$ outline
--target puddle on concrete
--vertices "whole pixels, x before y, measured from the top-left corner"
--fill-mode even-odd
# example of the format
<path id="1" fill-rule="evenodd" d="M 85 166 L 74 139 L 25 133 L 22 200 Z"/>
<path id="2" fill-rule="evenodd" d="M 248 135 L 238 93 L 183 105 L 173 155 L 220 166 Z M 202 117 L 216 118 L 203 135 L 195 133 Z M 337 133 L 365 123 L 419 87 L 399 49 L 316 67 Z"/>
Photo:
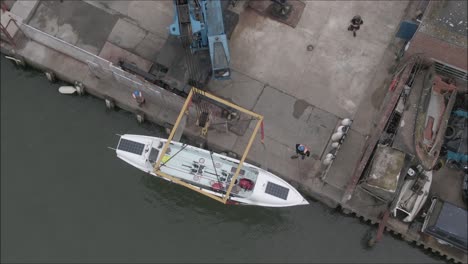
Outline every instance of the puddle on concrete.
<path id="1" fill-rule="evenodd" d="M 299 119 L 303 114 L 305 110 L 310 104 L 305 101 L 305 100 L 299 99 L 301 100 L 296 100 L 295 104 L 294 105 L 293 116 L 297 119 Z"/>

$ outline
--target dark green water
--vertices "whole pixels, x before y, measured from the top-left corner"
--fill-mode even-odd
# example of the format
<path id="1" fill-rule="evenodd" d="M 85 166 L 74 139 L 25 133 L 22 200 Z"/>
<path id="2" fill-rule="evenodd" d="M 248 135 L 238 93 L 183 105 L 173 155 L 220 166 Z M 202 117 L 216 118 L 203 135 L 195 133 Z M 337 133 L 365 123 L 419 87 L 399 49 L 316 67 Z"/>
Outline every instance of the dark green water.
<path id="1" fill-rule="evenodd" d="M 138 126 L 134 116 L 122 111 L 106 111 L 104 102 L 89 96 L 81 97 L 58 94 L 59 83 L 50 85 L 43 74 L 18 69 L 2 57 L 1 64 L 1 262 L 222 262 L 367 262 L 434 263 L 442 260 L 389 235 L 385 235 L 381 243 L 371 250 L 365 250 L 361 241 L 364 235 L 371 227 L 352 217 L 346 217 L 314 202 L 309 206 L 275 209 L 252 207 L 226 206 L 189 190 L 145 174 L 120 160 L 106 146 L 116 146 L 117 134 L 132 133 L 154 135 L 164 135 L 162 130 L 150 125 Z"/>

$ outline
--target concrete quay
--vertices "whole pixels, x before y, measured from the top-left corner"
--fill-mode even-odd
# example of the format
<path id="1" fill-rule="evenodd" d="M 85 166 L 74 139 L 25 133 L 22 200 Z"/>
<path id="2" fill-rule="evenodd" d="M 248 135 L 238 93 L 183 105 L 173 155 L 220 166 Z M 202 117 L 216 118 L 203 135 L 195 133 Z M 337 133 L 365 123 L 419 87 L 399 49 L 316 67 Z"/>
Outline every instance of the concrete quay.
<path id="1" fill-rule="evenodd" d="M 285 179 L 309 196 L 334 208 L 340 206 L 347 213 L 352 213 L 373 224 L 377 224 L 385 206 L 375 201 L 369 194 L 357 189 L 349 202 L 341 203 L 344 190 L 374 128 L 383 104 L 393 95 L 387 89 L 395 64 L 395 53 L 402 45 L 394 36 L 400 22 L 412 7 L 408 1 L 355 1 L 335 2 L 319 1 L 307 2 L 301 19 L 295 29 L 262 16 L 247 8 L 244 1 L 239 1 L 232 10 L 240 15 L 240 20 L 230 39 L 232 79 L 227 81 L 211 81 L 207 87 L 210 92 L 264 116 L 265 120 L 265 140 L 263 145 L 257 138 L 250 151 L 246 161 L 266 169 Z M 168 36 L 168 26 L 172 21 L 173 1 L 15 1 L 9 13 L 20 25 L 20 30 L 14 30 L 15 47 L 2 42 L 2 52 L 20 59 L 34 67 L 54 74 L 57 78 L 70 83 L 81 82 L 88 94 L 104 99 L 151 122 L 171 129 L 184 102 L 183 98 L 120 70 L 116 66 L 119 58 L 126 58 L 143 69 L 149 69 Z M 252 123 L 241 133 L 227 132 L 221 127 L 210 130 L 206 138 L 200 137 L 199 127 L 187 125 L 184 135 L 216 151 L 230 151 L 238 155 L 242 153 L 253 129 Z M 433 241 L 423 241 L 417 233 L 398 220 L 390 218 L 386 229 L 399 234 L 405 239 L 446 256 L 457 262 L 467 262 L 466 254 L 460 255 Z M 328 170 L 321 162 L 328 148 L 331 135 L 342 118 L 354 119 L 352 127 L 337 156 Z M 296 142 L 310 146 L 312 156 L 305 160 L 290 160 Z M 364 23 L 354 39 L 347 27 L 350 19 L 358 12 L 363 17 Z M 130 95 L 135 88 L 140 88 L 147 102 L 139 108 Z M 313 45 L 313 51 L 307 51 L 307 45 Z M 194 118 L 193 110 L 189 118 Z"/>

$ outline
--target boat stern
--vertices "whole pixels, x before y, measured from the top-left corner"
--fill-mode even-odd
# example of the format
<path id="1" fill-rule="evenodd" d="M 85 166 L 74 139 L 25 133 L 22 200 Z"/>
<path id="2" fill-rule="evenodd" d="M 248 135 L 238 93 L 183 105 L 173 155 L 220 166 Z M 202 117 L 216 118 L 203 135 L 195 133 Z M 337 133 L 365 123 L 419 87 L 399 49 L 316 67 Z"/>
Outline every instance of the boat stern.
<path id="1" fill-rule="evenodd" d="M 252 195 L 250 198 L 254 203 L 261 206 L 272 207 L 285 207 L 301 205 L 308 205 L 309 203 L 295 188 L 285 181 L 278 177 L 266 171 L 261 171 L 256 183 L 256 186 Z"/>

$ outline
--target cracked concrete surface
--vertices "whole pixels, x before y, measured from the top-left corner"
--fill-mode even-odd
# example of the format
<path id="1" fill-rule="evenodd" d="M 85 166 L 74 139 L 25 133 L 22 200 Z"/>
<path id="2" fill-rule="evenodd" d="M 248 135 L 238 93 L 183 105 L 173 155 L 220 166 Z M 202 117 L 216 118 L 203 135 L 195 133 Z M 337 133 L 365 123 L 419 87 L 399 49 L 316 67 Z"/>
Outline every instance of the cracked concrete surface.
<path id="1" fill-rule="evenodd" d="M 93 53 L 98 54 L 108 37 L 118 18 L 115 16 L 101 10 L 81 1 L 65 1 L 61 3 L 57 1 L 41 1 L 34 14 L 28 24 L 38 29 L 68 42 Z"/>
<path id="2" fill-rule="evenodd" d="M 372 126 L 368 124 L 371 114 L 361 108 L 363 98 L 365 108 L 376 103 L 383 77 L 375 78 L 376 73 L 382 71 L 380 63 L 397 27 L 407 3 L 403 1 L 393 2 L 354 1 L 334 2 L 308 1 L 301 19 L 295 29 L 260 15 L 240 4 L 236 7 L 240 20 L 230 40 L 232 79 L 225 81 L 211 81 L 208 86 L 209 90 L 219 96 L 264 116 L 265 145 L 256 140 L 248 157 L 252 161 L 293 181 L 306 184 L 307 179 L 316 177 L 322 169 L 319 158 L 326 149 L 328 141 L 341 117 L 355 117 L 359 127 L 354 128 L 355 136 L 350 136 L 349 143 L 355 143 L 353 138 L 362 143 L 364 136 Z M 173 11 L 172 1 L 65 1 L 61 3 L 45 1 L 41 3 L 31 21 L 31 25 L 97 54 L 107 41 L 148 61 L 153 61 L 168 35 L 167 27 L 172 23 Z M 251 134 L 236 136 L 220 133 L 209 136 L 210 142 L 241 153 Z M 310 146 L 312 156 L 304 161 L 291 159 L 296 142 Z M 357 13 L 363 17 L 364 23 L 355 39 L 347 29 L 350 18 Z M 308 45 L 314 45 L 312 52 L 307 50 Z M 252 132 L 253 125 L 252 121 L 247 132 Z"/>
<path id="3" fill-rule="evenodd" d="M 230 42 L 233 71 L 232 80 L 210 82 L 209 89 L 214 93 L 265 116 L 265 139 L 263 145 L 258 138 L 254 142 L 246 160 L 285 178 L 295 186 L 332 207 L 336 206 L 342 195 L 342 190 L 358 159 L 366 137 L 373 126 L 373 118 L 379 110 L 386 88 L 383 84 L 394 58 L 388 48 L 407 4 L 401 1 L 368 2 L 360 1 L 307 1 L 303 16 L 297 27 L 293 29 L 249 11 L 238 5 L 235 11 L 241 14 L 240 23 Z M 140 56 L 149 61 L 155 56 L 167 35 L 167 27 L 172 21 L 172 1 L 66 1 L 62 4 L 57 2 L 43 1 L 33 16 L 32 25 L 77 46 L 97 54 L 106 41 L 113 41 L 130 52 Z M 104 85 L 91 75 L 86 64 L 30 40 L 19 53 L 37 64 L 55 72 L 58 76 L 70 81 L 76 79 L 83 80 L 87 88 L 98 90 L 100 95 L 111 95 L 120 100 L 123 108 L 132 111 L 131 87 Z M 337 122 L 340 117 L 354 117 L 354 124 L 324 182 L 318 178 L 323 169 L 319 159 Z M 162 105 L 154 104 L 157 94 L 150 94 L 147 99 L 151 109 L 146 112 L 157 117 L 149 120 L 171 123 L 175 120 L 183 99 L 169 100 Z M 209 131 L 208 144 L 219 146 L 241 154 L 250 137 L 250 133 L 240 136 L 227 133 L 214 133 Z M 376 219 L 377 207 L 369 211 L 369 206 L 361 203 L 372 199 L 359 190 L 347 206 Z M 355 39 L 346 29 L 350 18 L 357 13 L 362 15 L 365 23 Z M 294 144 L 299 142 L 309 145 L 312 150 L 312 158 L 291 160 L 290 156 L 294 153 Z M 316 47 L 311 51 L 306 51 L 307 44 Z M 459 182 L 454 180 L 446 182 L 451 186 Z M 253 122 L 249 126 L 248 132 L 252 132 Z"/>
<path id="4" fill-rule="evenodd" d="M 227 81 L 211 81 L 208 86 L 209 90 L 221 97 L 265 116 L 265 136 L 272 145 L 265 145 L 270 157 L 268 163 L 275 167 L 282 162 L 290 162 L 289 158 L 296 142 L 309 145 L 314 158 L 310 158 L 310 164 L 314 164 L 326 148 L 329 138 L 339 119 L 343 117 L 354 117 L 363 99 L 370 100 L 378 89 L 370 86 L 379 64 L 392 38 L 408 2 L 379 2 L 367 1 L 325 2 L 307 2 L 303 15 L 295 29 L 260 15 L 242 5 L 236 7 L 240 20 L 230 40 L 232 79 Z M 107 41 L 150 61 L 154 59 L 168 35 L 167 27 L 172 23 L 173 11 L 172 1 L 66 1 L 62 4 L 46 2 L 41 3 L 31 23 L 65 40 L 92 51 L 99 51 Z M 357 13 L 363 17 L 364 22 L 355 39 L 347 29 L 350 18 Z M 88 13 L 98 16 L 94 24 L 79 19 Z M 88 34 L 98 24 L 109 32 Z M 261 153 L 254 150 L 249 156 L 254 160 L 263 158 Z M 355 130 L 365 134 L 370 125 L 363 125 L 364 129 Z M 311 52 L 306 49 L 309 44 L 315 46 Z M 244 140 L 240 137 L 235 146 Z M 319 169 L 317 165 L 311 165 L 311 168 Z M 93 48 L 86 44 L 93 43 Z M 302 173 L 297 171 L 293 175 Z"/>
<path id="5" fill-rule="evenodd" d="M 407 3 L 402 1 L 396 2 L 371 2 L 357 1 L 331 2 L 309 1 L 306 6 L 301 20 L 295 29 L 261 16 L 249 9 L 244 10 L 241 14 L 240 22 L 234 32 L 230 43 L 232 58 L 232 67 L 237 70 L 262 82 L 266 83 L 322 109 L 341 117 L 349 117 L 353 116 L 368 87 L 370 77 L 375 74 L 373 70 L 380 60 L 397 27 Z M 363 18 L 364 24 L 355 39 L 347 29 L 349 21 L 358 11 Z M 306 47 L 310 44 L 315 45 L 313 51 L 307 51 Z"/>

